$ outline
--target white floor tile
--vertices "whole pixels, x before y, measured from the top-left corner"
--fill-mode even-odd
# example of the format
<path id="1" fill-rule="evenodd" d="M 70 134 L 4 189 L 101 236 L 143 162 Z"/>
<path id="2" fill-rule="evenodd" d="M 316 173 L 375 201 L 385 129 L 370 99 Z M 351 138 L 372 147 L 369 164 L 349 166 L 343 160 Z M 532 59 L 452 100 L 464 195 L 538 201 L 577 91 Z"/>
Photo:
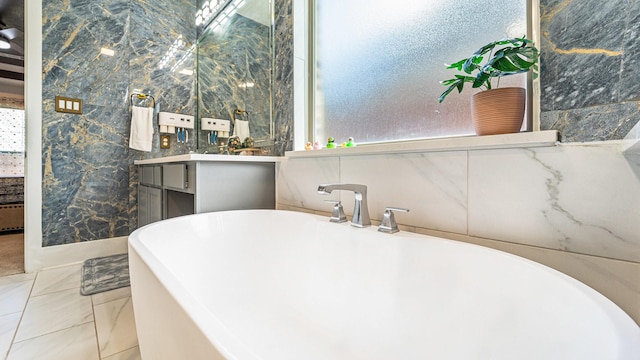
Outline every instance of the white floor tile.
<path id="1" fill-rule="evenodd" d="M 112 301 L 129 297 L 131 297 L 131 291 L 130 287 L 121 288 L 92 295 L 91 295 L 94 306 L 97 305 Z"/>
<path id="2" fill-rule="evenodd" d="M 11 283 L 22 282 L 35 279 L 36 273 L 22 273 L 24 274 L 19 274 L 11 275 L 0 277 L 0 285 L 5 285 Z"/>
<path id="3" fill-rule="evenodd" d="M 39 296 L 31 297 L 25 310 L 23 318 L 18 329 L 15 341 L 21 341 L 93 321 L 91 298 L 80 295 L 79 289 L 72 289 Z"/>
<path id="4" fill-rule="evenodd" d="M 74 289 L 79 289 L 81 285 L 81 281 L 82 277 L 81 272 L 81 264 L 74 265 L 46 270 L 39 272 L 34 285 L 32 297 L 44 294 L 51 293 L 63 290 Z"/>
<path id="5" fill-rule="evenodd" d="M 23 311 L 29 297 L 33 282 L 31 279 L 27 281 L 11 283 L 0 286 L 0 315 L 4 315 Z"/>
<path id="6" fill-rule="evenodd" d="M 140 360 L 130 288 L 122 288 L 90 296 L 83 296 L 78 292 L 81 284 L 81 264 L 45 270 L 38 273 L 20 274 L 0 277 L 0 360 L 11 360 L 32 359 L 45 360 L 70 359 L 87 360 L 100 359 L 100 348 L 103 360 Z M 101 334 L 98 338 L 96 330 Z"/>
<path id="7" fill-rule="evenodd" d="M 95 317 L 98 340 L 100 351 L 102 357 L 107 357 L 136 346 L 138 344 L 132 303 L 131 298 L 125 298 L 94 306 Z"/>
<path id="8" fill-rule="evenodd" d="M 8 360 L 31 360 L 35 359 L 42 360 L 99 360 L 98 350 L 95 339 L 95 331 L 94 324 L 90 322 L 28 340 L 20 342 L 14 343 L 9 354 Z"/>
<path id="9" fill-rule="evenodd" d="M 0 359 L 5 359 L 10 347 L 15 333 L 22 314 L 21 312 L 0 316 Z"/>
<path id="10" fill-rule="evenodd" d="M 133 348 L 113 355 L 108 357 L 103 357 L 102 360 L 141 360 L 141 355 L 138 347 L 137 346 Z"/>

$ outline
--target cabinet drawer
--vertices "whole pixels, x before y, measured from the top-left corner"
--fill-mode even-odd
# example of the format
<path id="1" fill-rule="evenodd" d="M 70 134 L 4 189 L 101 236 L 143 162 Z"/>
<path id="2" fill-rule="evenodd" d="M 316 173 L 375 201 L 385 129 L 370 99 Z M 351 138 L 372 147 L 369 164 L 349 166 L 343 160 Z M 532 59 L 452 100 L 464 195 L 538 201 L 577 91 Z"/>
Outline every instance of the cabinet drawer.
<path id="1" fill-rule="evenodd" d="M 188 183 L 187 168 L 186 164 L 164 164 L 163 167 L 163 183 L 165 187 L 167 187 L 184 190 L 188 187 Z"/>
<path id="2" fill-rule="evenodd" d="M 146 185 L 153 185 L 154 181 L 154 167 L 148 166 L 144 166 L 140 167 L 140 183 Z"/>
<path id="3" fill-rule="evenodd" d="M 140 183 L 144 185 L 149 185 L 158 187 L 162 186 L 162 166 L 140 166 Z"/>

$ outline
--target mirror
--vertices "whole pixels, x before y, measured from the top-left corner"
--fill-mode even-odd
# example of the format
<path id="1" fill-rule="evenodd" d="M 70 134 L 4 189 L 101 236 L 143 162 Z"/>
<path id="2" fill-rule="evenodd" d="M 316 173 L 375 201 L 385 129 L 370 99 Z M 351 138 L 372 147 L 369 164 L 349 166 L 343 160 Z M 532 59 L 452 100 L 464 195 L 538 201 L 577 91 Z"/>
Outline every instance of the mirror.
<path id="1" fill-rule="evenodd" d="M 219 0 L 203 1 L 199 0 L 197 22 L 199 31 L 197 46 L 197 90 L 198 146 L 199 152 L 216 153 L 220 151 L 220 145 L 226 144 L 227 138 L 211 138 L 209 132 L 200 130 L 200 122 L 202 118 L 209 118 L 231 120 L 231 135 L 236 120 L 248 121 L 250 137 L 254 140 L 255 147 L 268 147 L 273 145 L 272 77 L 273 67 L 273 6 L 271 0 Z"/>

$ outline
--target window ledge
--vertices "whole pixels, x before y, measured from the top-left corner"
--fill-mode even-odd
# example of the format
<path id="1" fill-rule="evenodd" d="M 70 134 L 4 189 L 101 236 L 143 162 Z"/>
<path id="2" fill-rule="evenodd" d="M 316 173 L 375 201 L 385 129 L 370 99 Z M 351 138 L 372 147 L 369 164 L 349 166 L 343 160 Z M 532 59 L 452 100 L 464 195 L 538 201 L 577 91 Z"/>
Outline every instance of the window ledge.
<path id="1" fill-rule="evenodd" d="M 558 145 L 559 131 L 553 130 L 548 131 L 526 132 L 511 134 L 483 136 L 473 136 L 431 139 L 399 142 L 360 145 L 356 147 L 302 151 L 292 151 L 285 154 L 287 158 L 322 157 L 401 153 L 434 152 L 479 150 L 517 148 L 546 147 Z"/>

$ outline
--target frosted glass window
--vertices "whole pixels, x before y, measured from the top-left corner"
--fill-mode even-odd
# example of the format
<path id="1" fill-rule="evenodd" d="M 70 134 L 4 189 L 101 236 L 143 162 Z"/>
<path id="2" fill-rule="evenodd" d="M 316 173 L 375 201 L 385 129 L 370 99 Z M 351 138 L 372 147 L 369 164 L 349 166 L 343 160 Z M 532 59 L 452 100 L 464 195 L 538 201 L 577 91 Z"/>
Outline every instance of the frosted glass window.
<path id="1" fill-rule="evenodd" d="M 25 125 L 24 110 L 0 108 L 0 152 L 24 152 L 24 137 Z"/>
<path id="2" fill-rule="evenodd" d="M 528 35 L 528 2 L 524 0 L 472 0 L 460 1 L 438 0 L 397 0 L 393 1 L 369 0 L 323 0 L 316 2 L 315 46 L 316 52 L 315 99 L 315 138 L 322 141 L 332 135 L 339 144 L 351 136 L 359 143 L 465 135 L 473 134 L 469 103 L 471 95 L 478 91 L 468 86 L 461 95 L 456 92 L 449 95 L 441 105 L 437 98 L 446 89 L 438 81 L 453 77 L 455 70 L 446 70 L 444 64 L 450 64 L 468 56 L 486 43 L 510 36 Z M 523 74 L 502 79 L 499 86 L 527 86 L 527 75 Z"/>

